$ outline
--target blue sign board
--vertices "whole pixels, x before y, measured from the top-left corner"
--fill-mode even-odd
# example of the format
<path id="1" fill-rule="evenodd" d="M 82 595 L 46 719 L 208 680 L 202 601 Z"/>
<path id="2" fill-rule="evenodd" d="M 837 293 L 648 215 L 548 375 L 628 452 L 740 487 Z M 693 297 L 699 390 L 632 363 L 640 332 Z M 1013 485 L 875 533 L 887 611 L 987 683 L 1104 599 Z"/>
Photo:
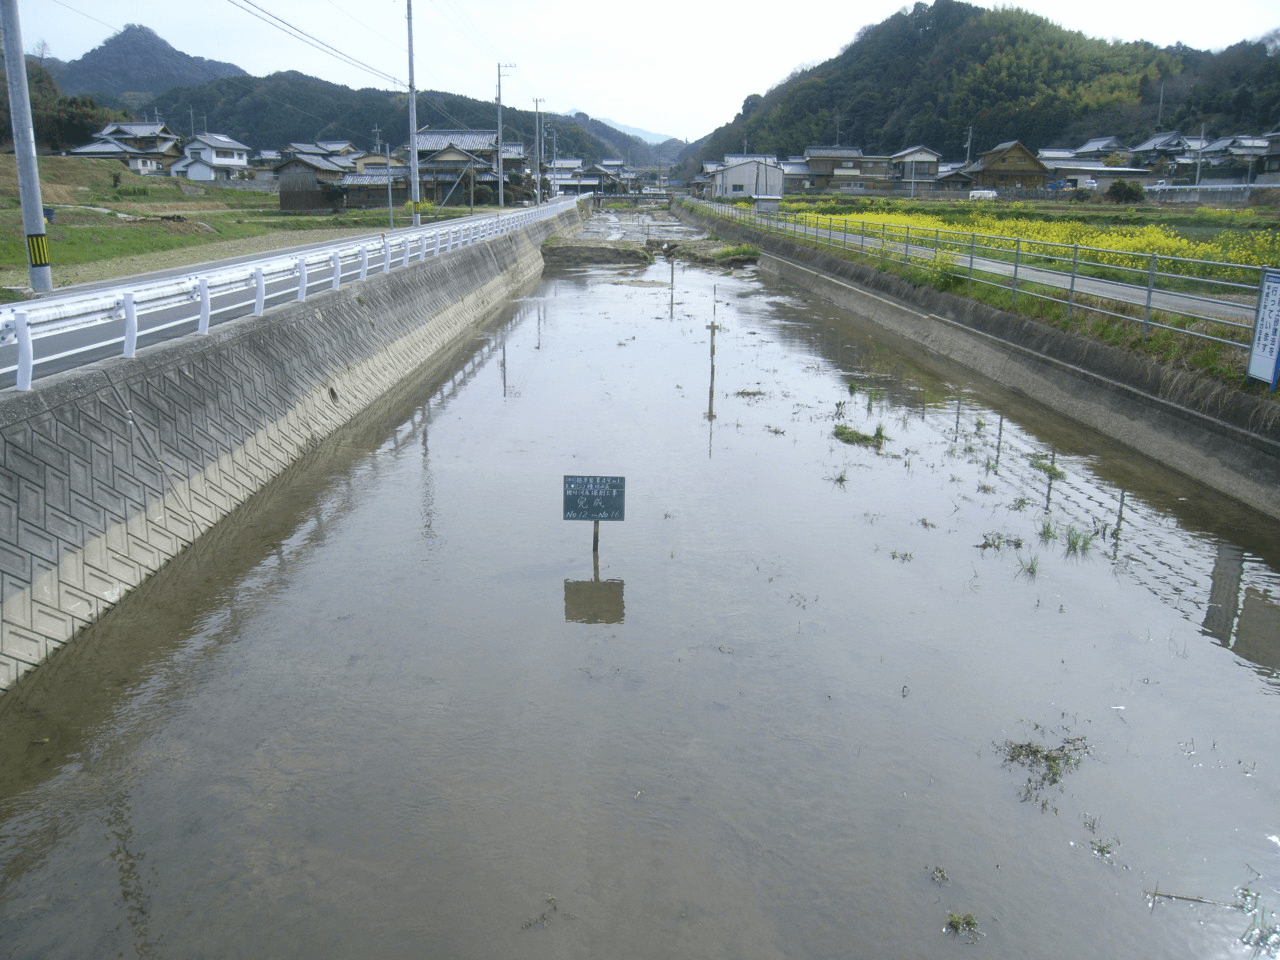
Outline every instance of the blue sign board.
<path id="1" fill-rule="evenodd" d="M 625 478 L 613 476 L 594 476 L 564 475 L 564 520 L 621 521 L 625 519 Z"/>
<path id="2" fill-rule="evenodd" d="M 1248 367 L 1248 376 L 1266 382 L 1274 392 L 1280 377 L 1280 271 L 1267 270 L 1261 285 L 1255 322 L 1254 336 Z"/>

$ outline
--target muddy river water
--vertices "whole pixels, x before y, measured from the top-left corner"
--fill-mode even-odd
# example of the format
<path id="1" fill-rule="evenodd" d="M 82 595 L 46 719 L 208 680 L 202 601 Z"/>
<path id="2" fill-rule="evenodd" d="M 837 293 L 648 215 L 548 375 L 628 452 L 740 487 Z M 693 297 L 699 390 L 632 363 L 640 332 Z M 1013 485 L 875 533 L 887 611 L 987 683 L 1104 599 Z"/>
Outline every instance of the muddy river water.
<path id="1" fill-rule="evenodd" d="M 1172 473 L 938 361 L 889 347 L 855 317 L 753 275 L 659 263 L 552 270 L 482 331 L 458 362 L 363 416 L 163 571 L 0 704 L 0 957 L 664 958 L 1186 958 L 1276 956 L 1280 905 L 1280 528 Z M 564 475 L 625 476 L 625 521 L 602 523 L 596 558 L 590 524 L 562 519 Z M 592 229 L 620 234 L 629 226 L 606 217 Z"/>

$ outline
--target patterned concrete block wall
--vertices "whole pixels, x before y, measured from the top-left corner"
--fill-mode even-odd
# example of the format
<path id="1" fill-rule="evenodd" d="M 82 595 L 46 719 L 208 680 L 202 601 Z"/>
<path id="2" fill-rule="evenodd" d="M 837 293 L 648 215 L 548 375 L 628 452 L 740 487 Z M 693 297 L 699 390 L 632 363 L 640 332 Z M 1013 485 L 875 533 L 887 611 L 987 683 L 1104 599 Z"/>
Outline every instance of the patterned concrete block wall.
<path id="1" fill-rule="evenodd" d="M 559 217 L 502 238 L 427 261 L 252 318 L 221 325 L 213 331 L 37 382 L 33 391 L 0 393 L 0 691 L 12 684 L 318 442 L 505 303 L 512 292 L 541 273 L 540 242 L 553 234 L 574 233 L 581 221 L 572 207 Z"/>

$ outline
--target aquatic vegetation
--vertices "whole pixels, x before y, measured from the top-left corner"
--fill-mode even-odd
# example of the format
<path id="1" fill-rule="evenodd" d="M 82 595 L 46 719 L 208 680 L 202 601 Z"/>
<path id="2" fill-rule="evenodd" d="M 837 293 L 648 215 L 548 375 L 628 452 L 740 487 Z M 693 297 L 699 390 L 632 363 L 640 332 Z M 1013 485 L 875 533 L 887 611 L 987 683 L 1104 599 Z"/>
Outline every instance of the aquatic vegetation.
<path id="1" fill-rule="evenodd" d="M 1051 479 L 1058 480 L 1065 479 L 1066 473 L 1058 467 L 1051 457 L 1039 451 L 1029 457 L 1031 467 L 1043 473 Z"/>
<path id="2" fill-rule="evenodd" d="M 883 424 L 879 424 L 873 434 L 866 434 L 844 424 L 838 424 L 833 431 L 834 436 L 842 442 L 853 445 L 871 445 L 880 446 L 890 438 L 885 434 Z"/>
<path id="3" fill-rule="evenodd" d="M 1066 551 L 1069 556 L 1080 556 L 1087 555 L 1091 548 L 1094 538 L 1094 534 L 1079 529 L 1069 524 L 1065 533 Z"/>
<path id="4" fill-rule="evenodd" d="M 950 912 L 944 926 L 944 931 L 955 936 L 965 935 L 971 942 L 976 940 L 981 934 L 977 920 L 971 912 L 962 914 Z"/>
<path id="5" fill-rule="evenodd" d="M 1007 767 L 1018 765 L 1028 770 L 1030 774 L 1019 792 L 1020 800 L 1038 803 L 1043 812 L 1052 808 L 1047 795 L 1050 788 L 1055 787 L 1061 790 L 1061 783 L 1066 774 L 1077 768 L 1085 757 L 1091 754 L 1091 746 L 1085 737 L 1065 737 L 1057 746 L 1049 746 L 1031 741 L 1017 742 L 1007 739 L 1002 743 L 993 744 Z"/>

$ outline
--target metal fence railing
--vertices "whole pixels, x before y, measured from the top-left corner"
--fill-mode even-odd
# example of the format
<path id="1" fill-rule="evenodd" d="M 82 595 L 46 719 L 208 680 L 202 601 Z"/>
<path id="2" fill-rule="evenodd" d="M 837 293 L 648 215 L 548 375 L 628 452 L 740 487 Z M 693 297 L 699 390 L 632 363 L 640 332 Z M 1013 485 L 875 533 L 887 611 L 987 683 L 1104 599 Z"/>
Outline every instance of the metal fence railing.
<path id="1" fill-rule="evenodd" d="M 809 214 L 767 213 L 691 199 L 682 201 L 703 213 L 820 246 L 919 268 L 950 279 L 951 286 L 999 288 L 1007 292 L 1010 308 L 1017 310 L 1020 297 L 1059 302 L 1068 322 L 1078 308 L 1141 325 L 1144 338 L 1153 330 L 1165 330 L 1246 351 L 1251 350 L 1258 301 L 1267 268 L 1117 250 Z"/>
<path id="2" fill-rule="evenodd" d="M 191 333 L 206 334 L 212 325 L 243 316 L 260 315 L 270 306 L 298 300 L 385 272 L 523 229 L 529 224 L 558 215 L 574 198 L 537 207 L 392 232 L 221 267 L 212 266 L 181 277 L 156 280 L 121 281 L 120 285 L 87 293 L 54 294 L 35 300 L 12 304 L 0 310 L 0 386 L 28 390 L 34 378 L 111 356 L 133 357 L 140 346 Z"/>

